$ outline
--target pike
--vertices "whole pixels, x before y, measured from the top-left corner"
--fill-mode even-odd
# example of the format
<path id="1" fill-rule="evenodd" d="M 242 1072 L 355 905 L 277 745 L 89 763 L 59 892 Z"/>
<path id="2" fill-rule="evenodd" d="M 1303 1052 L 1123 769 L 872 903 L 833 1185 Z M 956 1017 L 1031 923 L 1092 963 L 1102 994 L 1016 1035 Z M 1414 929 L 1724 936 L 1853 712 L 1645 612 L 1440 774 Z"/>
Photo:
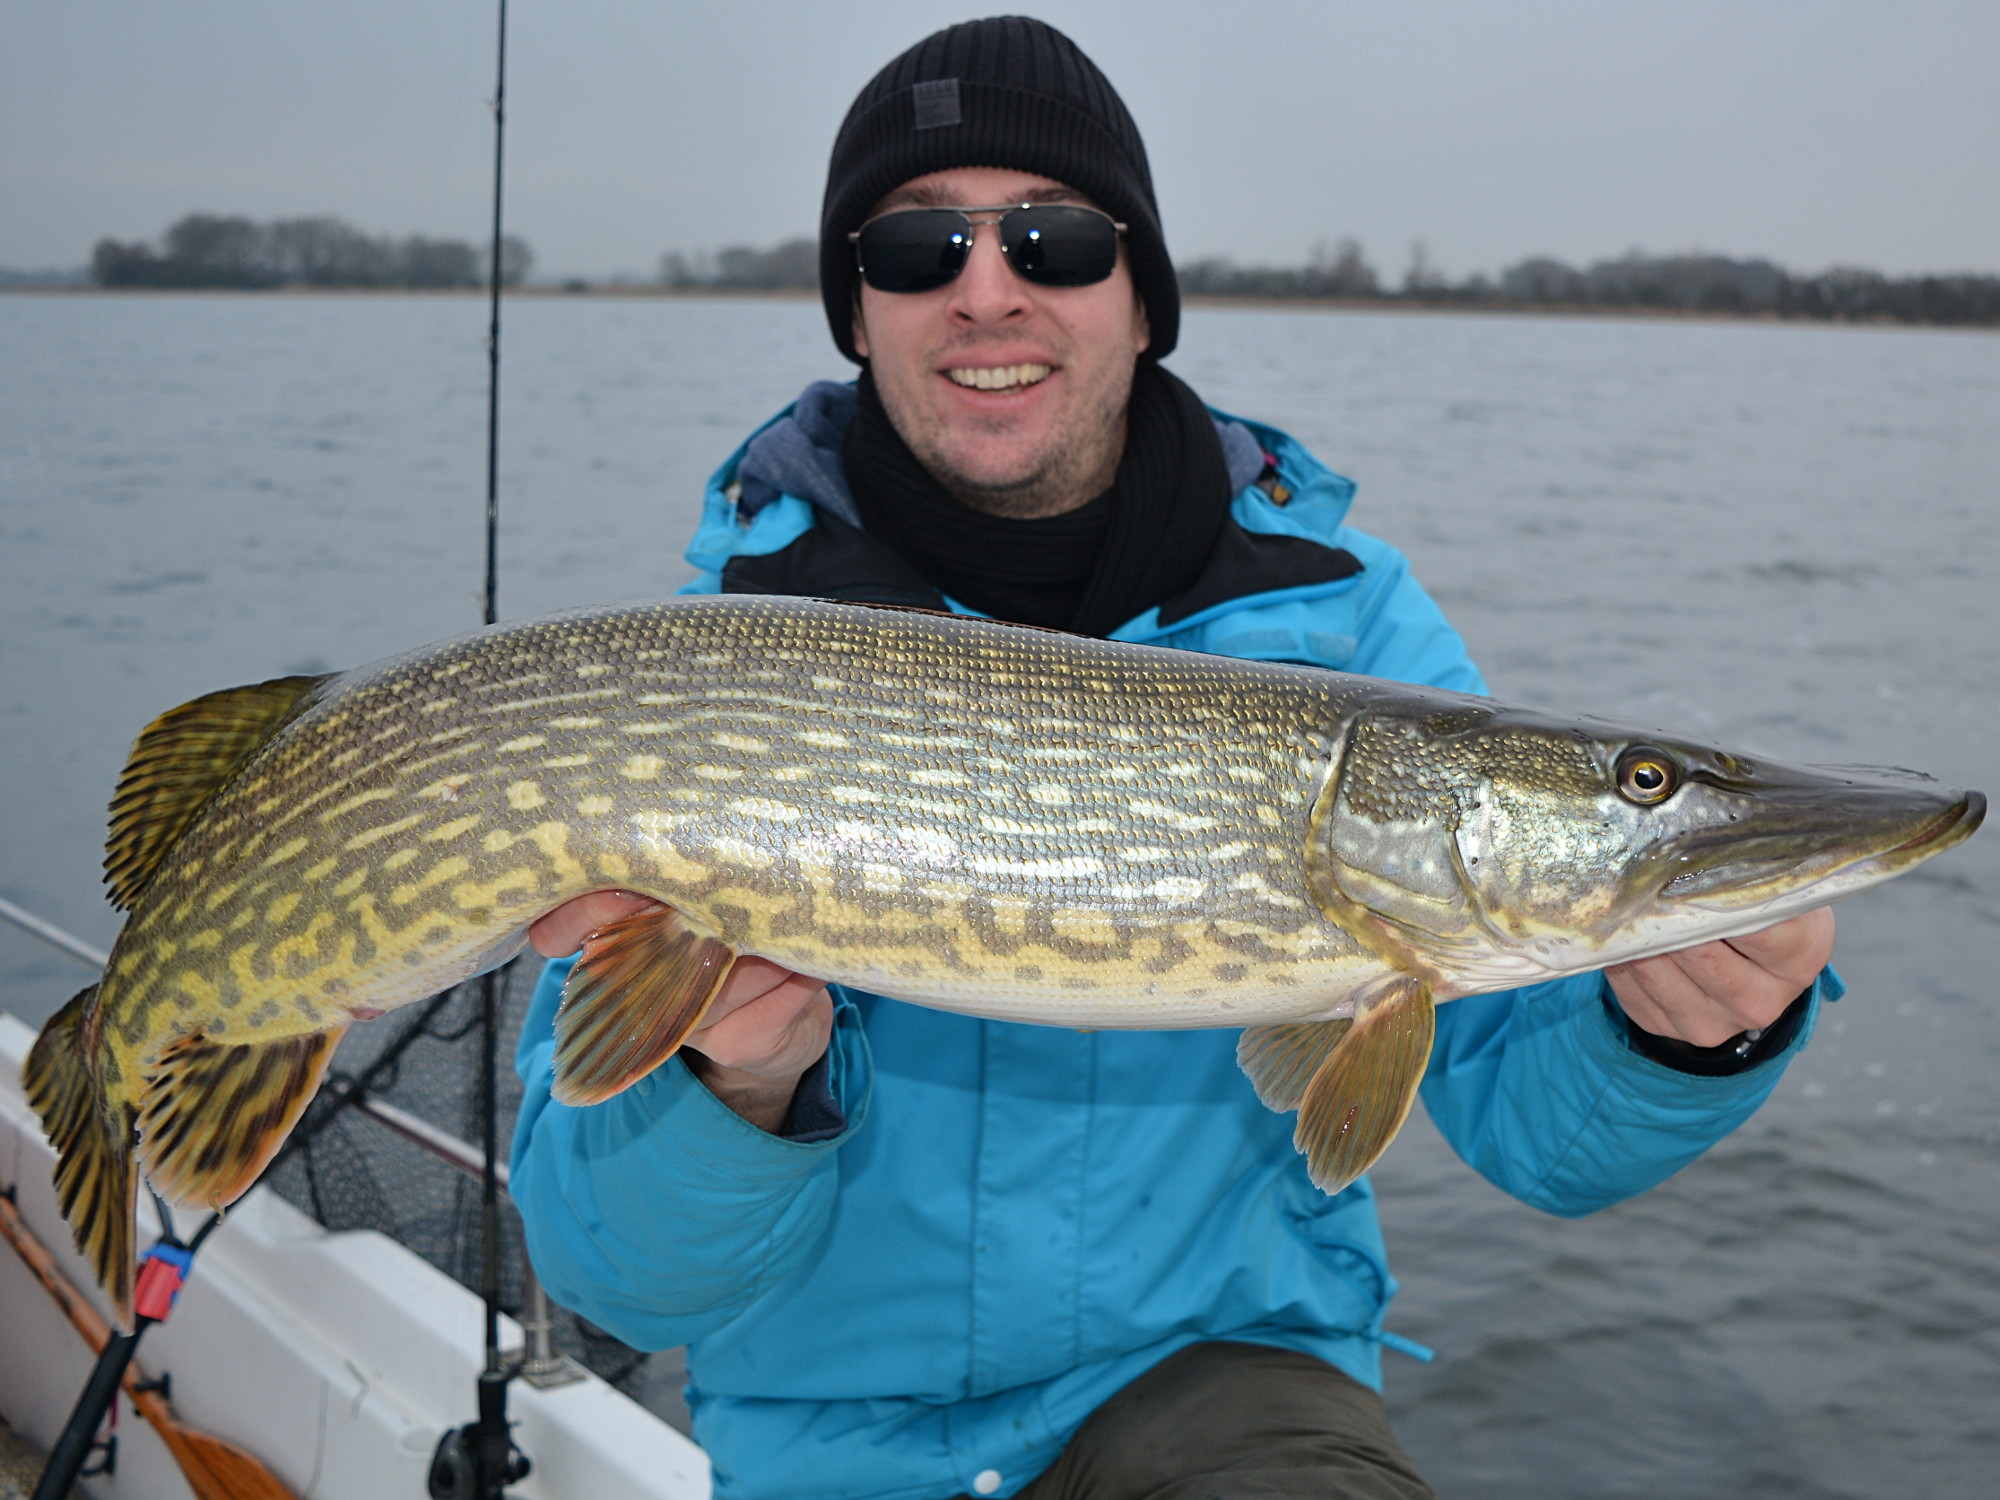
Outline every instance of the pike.
<path id="1" fill-rule="evenodd" d="M 1295 1139 L 1318 1186 L 1337 1192 L 1367 1169 L 1402 1125 L 1432 1049 L 1435 1004 L 1743 933 L 1894 876 L 1971 835 L 1985 800 L 1904 771 L 1779 766 L 1668 736 L 1508 708 L 1489 700 L 1297 666 L 1211 657 L 949 616 L 781 598 L 724 596 L 581 611 L 495 627 L 340 675 L 285 678 L 207 696 L 162 715 L 140 735 L 113 801 L 106 867 L 113 901 L 130 912 L 102 979 L 49 1020 L 24 1069 L 29 1094 L 56 1149 L 61 1207 L 121 1316 L 129 1320 L 136 1171 L 172 1200 L 221 1208 L 247 1189 L 295 1125 L 346 1027 L 464 980 L 518 952 L 530 922 L 577 894 L 621 887 L 668 905 L 594 932 L 570 975 L 557 1024 L 555 1098 L 579 1106 L 610 1098 L 673 1056 L 742 954 L 886 996 L 983 1017 L 1083 1028 L 1244 1028 L 1238 1057 L 1265 1104 L 1299 1113 Z"/>

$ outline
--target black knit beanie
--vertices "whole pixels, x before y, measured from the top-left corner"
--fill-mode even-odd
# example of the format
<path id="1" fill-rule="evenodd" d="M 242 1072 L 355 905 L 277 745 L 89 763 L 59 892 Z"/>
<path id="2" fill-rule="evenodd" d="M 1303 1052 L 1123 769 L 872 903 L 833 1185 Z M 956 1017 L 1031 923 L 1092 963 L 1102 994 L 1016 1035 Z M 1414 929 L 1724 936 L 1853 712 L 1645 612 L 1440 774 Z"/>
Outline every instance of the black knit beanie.
<path id="1" fill-rule="evenodd" d="M 820 261 L 822 295 L 834 340 L 845 356 L 860 363 L 851 335 L 858 275 L 854 247 L 847 239 L 888 191 L 916 177 L 952 168 L 995 167 L 1046 175 L 1083 193 L 1129 228 L 1126 240 L 1131 275 L 1148 315 L 1150 342 L 1143 358 L 1158 359 L 1170 352 L 1178 339 L 1179 289 L 1162 235 L 1145 150 L 1136 126 L 1110 82 L 1068 37 L 1037 19 L 1009 16 L 960 23 L 928 37 L 889 63 L 862 90 L 847 114 L 833 147 L 822 214 Z"/>

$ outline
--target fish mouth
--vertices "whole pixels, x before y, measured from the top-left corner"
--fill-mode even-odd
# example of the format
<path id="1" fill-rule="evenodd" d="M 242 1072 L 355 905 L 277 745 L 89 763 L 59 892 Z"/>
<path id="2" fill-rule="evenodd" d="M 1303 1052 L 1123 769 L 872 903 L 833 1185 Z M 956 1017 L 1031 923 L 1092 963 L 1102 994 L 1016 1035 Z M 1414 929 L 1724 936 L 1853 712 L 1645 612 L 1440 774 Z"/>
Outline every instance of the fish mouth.
<path id="1" fill-rule="evenodd" d="M 1883 844 L 1867 839 L 1843 839 L 1844 847 L 1820 848 L 1802 855 L 1796 852 L 1797 835 L 1785 832 L 1708 847 L 1729 850 L 1731 857 L 1712 865 L 1677 872 L 1657 889 L 1661 901 L 1725 908 L 1756 905 L 1796 894 L 1827 900 L 1884 880 L 1965 840 L 1983 823 L 1987 799 L 1979 792 L 1967 791 L 1906 834 L 1908 816 L 1894 820 L 1902 825 L 1879 835 L 1895 842 Z M 1669 863 L 1698 863 L 1706 839 L 1676 852 Z"/>
<path id="2" fill-rule="evenodd" d="M 1987 801 L 1983 794 L 1970 790 L 1955 807 L 1949 809 L 1931 824 L 1909 840 L 1884 853 L 1880 858 L 1889 858 L 1908 851 L 1926 850 L 1933 844 L 1938 845 L 1937 853 L 1962 841 L 1980 826 L 1986 813 Z"/>

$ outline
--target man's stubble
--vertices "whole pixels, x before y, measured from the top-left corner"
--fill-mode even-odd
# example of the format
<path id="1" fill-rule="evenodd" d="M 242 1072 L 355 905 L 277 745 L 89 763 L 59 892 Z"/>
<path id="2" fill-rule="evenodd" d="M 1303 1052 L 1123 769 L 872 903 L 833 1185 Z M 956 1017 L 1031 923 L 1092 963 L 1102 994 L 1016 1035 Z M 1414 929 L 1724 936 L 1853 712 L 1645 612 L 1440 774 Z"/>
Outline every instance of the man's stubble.
<path id="1" fill-rule="evenodd" d="M 1036 519 L 1062 514 L 1085 505 L 1111 486 L 1124 450 L 1133 371 L 1128 367 L 1122 380 L 1107 381 L 1065 413 L 1037 449 L 998 474 L 970 472 L 962 457 L 949 449 L 983 439 L 1005 441 L 1008 419 L 966 421 L 954 446 L 933 413 L 888 382 L 878 381 L 878 392 L 892 424 L 923 467 L 953 499 L 983 513 L 1007 519 Z"/>

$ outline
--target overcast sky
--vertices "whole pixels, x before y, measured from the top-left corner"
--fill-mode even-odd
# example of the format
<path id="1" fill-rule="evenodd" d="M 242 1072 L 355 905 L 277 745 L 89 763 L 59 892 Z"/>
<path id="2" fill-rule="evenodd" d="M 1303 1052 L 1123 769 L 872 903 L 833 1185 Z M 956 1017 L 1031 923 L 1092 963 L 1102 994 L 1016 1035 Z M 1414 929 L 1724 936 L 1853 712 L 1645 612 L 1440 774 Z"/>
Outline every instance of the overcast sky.
<path id="1" fill-rule="evenodd" d="M 1808 271 L 1836 262 L 1891 270 L 2000 269 L 2000 2 L 1816 0 L 1403 0 L 1046 0 L 1035 11 L 1072 35 L 1118 85 L 1146 135 L 1173 253 L 1292 263 L 1323 237 L 1358 236 L 1381 269 L 1399 275 L 1415 239 L 1454 277 L 1544 252 L 1578 263 L 1636 248 L 1766 255 Z M 151 238 L 190 209 L 272 217 L 331 212 L 370 232 L 479 237 L 487 212 L 492 0 L 0 0 L 0 266 L 75 266 L 99 237 Z M 766 243 L 813 230 L 830 139 L 855 91 L 894 52 L 969 12 L 963 4 L 514 0 L 510 49 L 508 219 L 549 274 L 651 273 L 662 250 Z"/>

